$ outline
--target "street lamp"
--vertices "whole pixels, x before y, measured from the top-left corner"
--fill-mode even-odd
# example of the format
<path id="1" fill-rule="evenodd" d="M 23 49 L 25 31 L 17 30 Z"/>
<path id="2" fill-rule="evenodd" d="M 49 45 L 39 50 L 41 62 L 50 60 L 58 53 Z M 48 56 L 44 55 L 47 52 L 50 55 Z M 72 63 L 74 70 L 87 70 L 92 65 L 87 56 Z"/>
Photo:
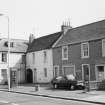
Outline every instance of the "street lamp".
<path id="1" fill-rule="evenodd" d="M 9 22 L 10 24 L 9 20 L 9 16 L 8 16 L 4 14 L 0 14 L 0 16 L 4 16 L 8 21 L 8 55 L 7 68 L 8 68 L 7 71 L 8 84 L 8 90 L 10 90 L 10 73 L 9 60 L 10 48 L 10 43 L 9 30 Z"/>

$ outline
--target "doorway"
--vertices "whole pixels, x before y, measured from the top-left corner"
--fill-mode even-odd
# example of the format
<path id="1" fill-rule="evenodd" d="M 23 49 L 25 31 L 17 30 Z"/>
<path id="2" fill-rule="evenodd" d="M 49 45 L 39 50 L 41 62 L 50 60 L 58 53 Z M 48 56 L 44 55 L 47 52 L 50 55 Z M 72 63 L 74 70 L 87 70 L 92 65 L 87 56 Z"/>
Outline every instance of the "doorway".
<path id="1" fill-rule="evenodd" d="M 83 64 L 82 66 L 82 70 L 83 74 L 82 75 L 83 81 L 89 81 L 90 79 L 90 69 L 89 64 Z"/>
<path id="2" fill-rule="evenodd" d="M 97 69 L 96 74 L 97 72 L 97 78 L 96 76 L 97 80 L 98 81 L 102 81 L 105 77 L 104 70 L 104 66 L 96 66 L 96 71 Z"/>
<path id="3" fill-rule="evenodd" d="M 31 69 L 27 69 L 26 75 L 27 79 L 26 77 L 27 80 L 27 83 L 33 83 L 33 71 Z"/>

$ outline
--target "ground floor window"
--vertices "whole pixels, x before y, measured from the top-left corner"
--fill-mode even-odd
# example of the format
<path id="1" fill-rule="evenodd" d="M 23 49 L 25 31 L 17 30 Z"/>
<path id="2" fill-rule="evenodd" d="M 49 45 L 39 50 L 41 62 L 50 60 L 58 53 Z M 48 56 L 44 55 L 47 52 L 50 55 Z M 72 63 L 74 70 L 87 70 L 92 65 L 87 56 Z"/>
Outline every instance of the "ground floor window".
<path id="1" fill-rule="evenodd" d="M 75 70 L 74 66 L 63 66 L 63 69 L 64 75 L 68 75 L 71 74 L 75 76 Z"/>
<path id="2" fill-rule="evenodd" d="M 1 76 L 2 74 L 3 79 L 7 79 L 7 70 L 6 69 L 2 69 L 1 72 Z"/>

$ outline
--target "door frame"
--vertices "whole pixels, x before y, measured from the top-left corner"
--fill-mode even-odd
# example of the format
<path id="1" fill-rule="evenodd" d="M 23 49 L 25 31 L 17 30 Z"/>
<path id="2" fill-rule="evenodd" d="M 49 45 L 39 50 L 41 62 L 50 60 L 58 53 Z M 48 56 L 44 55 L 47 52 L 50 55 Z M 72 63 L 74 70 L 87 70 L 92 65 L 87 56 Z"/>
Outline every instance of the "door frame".
<path id="1" fill-rule="evenodd" d="M 89 82 L 90 80 L 90 64 L 82 64 L 82 79 L 84 82 L 84 71 L 83 67 L 84 65 L 88 65 L 89 69 Z"/>
<path id="2" fill-rule="evenodd" d="M 98 81 L 98 71 L 97 67 L 100 66 L 104 66 L 104 80 L 105 78 L 105 64 L 97 64 L 99 65 L 95 65 L 95 69 L 96 81 Z"/>
<path id="3" fill-rule="evenodd" d="M 58 75 L 59 77 L 59 65 L 54 65 L 53 68 L 53 77 L 55 77 L 55 67 L 57 67 L 58 69 Z"/>

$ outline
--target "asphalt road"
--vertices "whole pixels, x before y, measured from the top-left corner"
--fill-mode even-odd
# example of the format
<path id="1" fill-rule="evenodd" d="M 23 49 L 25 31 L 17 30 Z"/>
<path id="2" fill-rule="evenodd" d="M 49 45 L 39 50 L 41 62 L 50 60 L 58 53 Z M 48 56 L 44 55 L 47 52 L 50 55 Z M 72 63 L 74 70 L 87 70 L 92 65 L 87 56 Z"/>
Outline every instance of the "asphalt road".
<path id="1" fill-rule="evenodd" d="M 0 105 L 100 105 L 98 104 L 88 103 L 84 102 L 74 101 L 69 100 L 57 99 L 50 98 L 38 96 L 34 96 L 21 94 L 15 93 L 4 92 L 0 91 Z"/>

